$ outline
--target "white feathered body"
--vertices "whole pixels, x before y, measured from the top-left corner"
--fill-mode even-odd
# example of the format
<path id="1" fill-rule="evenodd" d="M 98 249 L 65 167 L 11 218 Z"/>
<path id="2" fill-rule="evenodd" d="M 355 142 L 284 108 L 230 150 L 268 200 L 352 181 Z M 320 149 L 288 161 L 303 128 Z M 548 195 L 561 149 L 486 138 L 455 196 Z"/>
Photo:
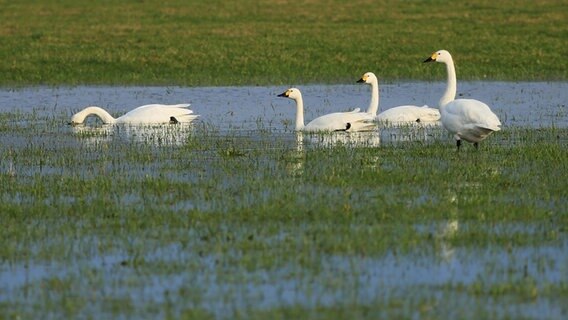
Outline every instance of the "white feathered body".
<path id="1" fill-rule="evenodd" d="M 186 123 L 192 121 L 199 116 L 193 114 L 193 111 L 188 108 L 189 104 L 168 105 L 156 104 L 152 104 L 139 107 L 131 111 L 116 119 L 116 123 L 144 124 L 163 123 L 169 123 L 173 116 L 179 123 Z"/>
<path id="2" fill-rule="evenodd" d="M 358 109 L 350 112 L 339 112 L 327 114 L 314 119 L 305 126 L 301 131 L 367 131 L 376 129 L 376 125 L 373 121 L 374 119 L 373 115 L 363 112 L 358 112 Z"/>
<path id="3" fill-rule="evenodd" d="M 438 109 L 432 108 L 425 106 L 422 107 L 410 105 L 405 105 L 391 108 L 384 111 L 380 113 L 376 116 L 377 121 L 386 123 L 397 124 L 410 124 L 418 122 L 423 123 L 435 123 L 440 120 L 440 113 Z"/>
<path id="4" fill-rule="evenodd" d="M 99 117 L 103 123 L 108 124 L 122 123 L 127 124 L 166 124 L 172 122 L 189 123 L 198 117 L 198 115 L 193 114 L 193 111 L 189 109 L 189 104 L 166 105 L 160 104 L 150 104 L 141 106 L 115 119 L 105 110 L 96 106 L 90 106 L 73 115 L 71 119 L 71 124 L 80 124 L 84 122 L 87 117 L 93 115 Z"/>
<path id="5" fill-rule="evenodd" d="M 445 129 L 461 139 L 474 143 L 482 141 L 493 132 L 501 130 L 501 122 L 486 104 L 480 101 L 472 99 L 458 99 L 450 102 L 441 108 L 441 121 Z"/>

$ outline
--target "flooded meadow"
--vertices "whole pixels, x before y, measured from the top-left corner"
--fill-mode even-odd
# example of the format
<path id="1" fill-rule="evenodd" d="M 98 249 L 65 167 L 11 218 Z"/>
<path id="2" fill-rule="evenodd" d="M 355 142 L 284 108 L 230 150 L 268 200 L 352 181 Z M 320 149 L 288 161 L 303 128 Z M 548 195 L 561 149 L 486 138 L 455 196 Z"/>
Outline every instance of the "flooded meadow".
<path id="1" fill-rule="evenodd" d="M 296 108 L 291 100 L 276 97 L 287 87 L 28 87 L 0 90 L 0 313 L 8 318 L 220 318 L 224 319 L 309 318 L 413 318 L 491 318 L 562 319 L 568 317 L 568 118 L 568 82 L 462 82 L 457 89 L 460 97 L 484 100 L 500 118 L 504 126 L 476 148 L 467 143 L 456 153 L 454 140 L 440 125 L 418 125 L 403 127 L 382 127 L 370 132 L 313 134 L 293 132 Z M 93 119 L 80 126 L 68 125 L 71 115 L 89 105 L 100 106 L 116 116 L 147 103 L 186 104 L 200 117 L 191 124 L 149 125 L 104 125 Z M 370 87 L 355 85 L 302 85 L 307 121 L 325 113 L 368 107 Z M 406 104 L 436 106 L 446 83 L 409 82 L 380 85 L 380 110 Z"/>

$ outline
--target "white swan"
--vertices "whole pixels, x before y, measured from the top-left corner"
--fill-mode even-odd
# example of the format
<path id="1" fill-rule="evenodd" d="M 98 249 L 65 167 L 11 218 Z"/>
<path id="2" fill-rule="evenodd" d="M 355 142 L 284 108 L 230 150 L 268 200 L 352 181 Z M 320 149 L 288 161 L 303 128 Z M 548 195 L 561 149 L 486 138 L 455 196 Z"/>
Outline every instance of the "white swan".
<path id="1" fill-rule="evenodd" d="M 199 116 L 198 115 L 194 115 L 192 110 L 188 109 L 190 104 L 167 105 L 157 104 L 151 104 L 138 107 L 117 118 L 112 117 L 107 111 L 99 107 L 93 106 L 87 107 L 81 111 L 73 115 L 71 119 L 71 124 L 73 125 L 82 124 L 88 116 L 93 115 L 97 116 L 101 119 L 103 123 L 108 124 L 126 123 L 131 124 L 155 124 L 180 123 L 189 123 Z"/>
<path id="2" fill-rule="evenodd" d="M 434 61 L 446 64 L 448 77 L 446 90 L 439 103 L 442 124 L 450 133 L 454 134 L 458 151 L 461 144 L 461 139 L 473 143 L 476 148 L 478 148 L 478 143 L 483 140 L 493 132 L 501 130 L 501 123 L 498 118 L 485 103 L 472 99 L 455 99 L 457 85 L 455 68 L 452 57 L 447 50 L 441 50 L 434 53 L 427 59 L 423 62 L 429 62 Z"/>
<path id="3" fill-rule="evenodd" d="M 348 112 L 340 112 L 332 113 L 316 118 L 304 126 L 304 114 L 302 94 L 298 88 L 291 88 L 282 93 L 277 96 L 289 98 L 296 102 L 297 111 L 296 116 L 296 131 L 365 131 L 372 130 L 377 126 L 373 122 L 374 118 L 372 115 L 362 112 L 358 112 L 358 109 Z"/>
<path id="4" fill-rule="evenodd" d="M 412 105 L 407 105 L 390 108 L 382 112 L 377 115 L 379 104 L 379 91 L 378 80 L 375 74 L 371 72 L 367 72 L 356 82 L 361 83 L 371 84 L 371 100 L 367 112 L 373 115 L 376 115 L 376 119 L 381 122 L 400 125 L 403 124 L 424 123 L 436 123 L 440 118 L 440 112 L 436 109 L 425 106 L 421 107 Z"/>

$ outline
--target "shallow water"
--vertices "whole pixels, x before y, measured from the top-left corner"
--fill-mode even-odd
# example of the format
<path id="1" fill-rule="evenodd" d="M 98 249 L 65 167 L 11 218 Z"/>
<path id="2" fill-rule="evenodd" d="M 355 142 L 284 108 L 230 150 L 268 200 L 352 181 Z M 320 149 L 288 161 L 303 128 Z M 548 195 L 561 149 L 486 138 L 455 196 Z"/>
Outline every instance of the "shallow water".
<path id="1" fill-rule="evenodd" d="M 287 267 L 271 270 L 243 271 L 238 264 L 219 267 L 218 262 L 228 257 L 220 255 L 202 255 L 176 244 L 146 252 L 144 258 L 146 263 L 156 262 L 185 264 L 189 268 L 172 274 L 155 274 L 142 281 L 131 279 L 130 285 L 135 288 L 116 286 L 123 279 L 132 277 L 132 270 L 121 266 L 130 258 L 127 252 L 110 256 L 96 256 L 88 261 L 75 261 L 69 265 L 54 263 L 46 265 L 31 264 L 3 266 L 0 272 L 3 296 L 1 302 L 13 302 L 22 299 L 41 299 L 22 289 L 50 278 L 82 278 L 84 273 L 96 271 L 106 276 L 105 285 L 96 289 L 118 296 L 126 295 L 141 303 L 163 303 L 170 293 L 190 288 L 201 293 L 199 301 L 179 301 L 186 305 L 203 308 L 220 318 L 225 318 L 236 312 L 249 308 L 266 309 L 297 305 L 304 307 L 384 303 L 394 300 L 405 301 L 435 297 L 446 303 L 435 307 L 448 318 L 475 316 L 474 305 L 496 315 L 501 313 L 514 317 L 543 318 L 562 318 L 568 311 L 568 307 L 557 301 L 539 299 L 522 304 L 515 303 L 508 307 L 491 302 L 491 297 L 464 292 L 458 294 L 460 286 L 480 285 L 522 282 L 527 279 L 536 283 L 537 290 L 544 290 L 547 285 L 566 281 L 568 239 L 554 246 L 525 247 L 512 250 L 501 248 L 472 248 L 456 247 L 451 244 L 451 238 L 461 230 L 457 219 L 430 226 L 417 226 L 418 232 L 432 232 L 437 239 L 432 245 L 419 246 L 410 252 L 402 253 L 392 251 L 379 258 L 333 255 L 314 253 L 314 258 L 321 266 L 317 272 L 306 270 L 292 261 Z M 516 225 L 515 232 L 528 233 L 535 226 Z M 456 305 L 469 305 L 471 314 L 463 314 L 464 309 L 452 310 Z M 98 309 L 100 302 L 94 301 L 90 308 Z M 81 240 L 96 243 L 97 239 Z M 194 270 L 208 270 L 196 274 Z M 503 224 L 502 229 L 509 229 L 507 224 Z M 92 310 L 84 310 L 88 315 Z"/>
<path id="2" fill-rule="evenodd" d="M 57 245 L 73 241 L 62 261 L 45 261 L 37 258 L 11 257 L 9 262 L 0 262 L 0 304 L 25 304 L 31 301 L 59 302 L 62 298 L 43 289 L 47 280 L 68 279 L 80 297 L 99 296 L 82 312 L 85 316 L 106 317 L 101 311 L 104 298 L 132 299 L 136 308 L 149 303 L 160 304 L 169 299 L 181 306 L 202 308 L 219 317 L 227 317 L 250 310 L 267 309 L 298 305 L 308 308 L 355 304 L 370 305 L 400 301 L 403 317 L 421 318 L 414 301 L 436 298 L 449 304 L 435 307 L 448 318 L 473 317 L 459 313 L 477 307 L 496 317 L 562 318 L 568 311 L 563 303 L 547 296 L 526 302 L 515 301 L 506 307 L 503 297 L 487 297 L 485 293 L 459 292 L 459 286 L 495 286 L 533 279 L 539 291 L 550 284 L 567 283 L 568 240 L 561 228 L 555 241 L 509 248 L 504 246 L 454 245 L 451 239 L 457 234 L 480 229 L 507 237 L 556 232 L 551 226 L 529 225 L 505 222 L 501 225 L 472 226 L 456 219 L 440 223 L 412 225 L 418 234 L 431 234 L 433 241 L 417 245 L 406 251 L 395 248 L 377 256 L 342 255 L 314 252 L 309 268 L 290 257 L 287 265 L 269 270 L 258 268 L 251 271 L 223 261 L 239 261 L 238 253 L 199 253 L 196 248 L 201 241 L 194 230 L 183 230 L 180 234 L 190 245 L 184 246 L 175 242 L 162 246 L 129 233 L 128 240 L 115 240 L 117 249 L 110 254 L 99 254 L 100 239 L 82 229 L 71 235 L 51 235 L 39 243 L 26 244 L 38 250 L 52 242 Z M 0 173 L 35 182 L 38 177 L 49 176 L 83 178 L 83 167 L 69 167 L 55 156 L 47 165 L 35 160 L 42 156 L 30 155 L 33 161 L 26 161 L 28 145 L 42 145 L 45 152 L 64 152 L 64 147 L 79 148 L 92 158 L 102 149 L 127 153 L 133 148 L 145 148 L 152 156 L 172 150 L 191 153 L 191 138 L 205 137 L 217 145 L 191 158 L 195 161 L 181 174 L 156 157 L 150 162 L 132 163 L 111 152 L 102 152 L 109 158 L 100 167 L 90 168 L 88 158 L 80 164 L 90 169 L 90 177 L 107 172 L 123 174 L 136 183 L 148 178 L 166 177 L 169 182 L 184 182 L 187 186 L 210 179 L 216 184 L 212 191 L 230 194 L 242 189 L 250 174 L 267 174 L 214 167 L 218 158 L 239 158 L 242 154 L 253 153 L 240 162 L 260 161 L 260 169 L 277 174 L 272 159 L 262 159 L 263 151 L 277 149 L 287 160 L 285 169 L 289 175 L 303 179 L 307 154 L 313 146 L 375 147 L 393 142 L 450 140 L 440 127 L 390 128 L 372 132 L 324 135 L 292 134 L 295 109 L 293 101 L 276 97 L 286 87 L 226 87 L 204 88 L 154 87 L 88 87 L 56 88 L 36 87 L 0 91 L 0 113 L 38 114 L 61 123 L 60 127 L 43 129 L 38 133 L 0 131 L 1 151 L 11 153 L 0 166 Z M 478 98 L 488 103 L 503 121 L 505 127 L 568 127 L 568 83 L 532 83 L 460 82 L 461 96 Z M 140 105 L 151 103 L 175 104 L 190 102 L 194 111 L 202 116 L 197 124 L 186 126 L 70 126 L 66 124 L 73 113 L 88 105 L 98 105 L 118 115 Z M 122 205 L 144 210 L 148 203 L 163 204 L 169 213 L 182 214 L 190 210 L 223 213 L 276 199 L 279 188 L 256 190 L 252 188 L 248 195 L 235 197 L 213 197 L 200 188 L 186 199 L 169 199 L 167 195 L 124 192 L 117 201 Z M 302 86 L 309 119 L 328 112 L 367 106 L 370 88 L 362 85 Z M 381 108 L 402 104 L 435 105 L 444 87 L 443 83 L 412 83 L 381 85 Z M 342 192 L 341 186 L 314 185 L 302 185 L 301 192 L 310 193 L 310 198 L 332 203 Z M 22 194 L 18 197 L 2 200 L 19 205 L 33 203 L 72 203 L 82 199 L 64 198 L 35 199 L 33 194 Z M 133 255 L 123 243 L 142 242 L 143 276 L 131 262 Z M 354 165 L 387 170 L 392 164 L 382 163 L 379 152 Z M 427 191 L 415 190 L 419 193 L 404 197 L 408 207 L 432 200 Z M 152 263 L 188 266 L 184 269 L 164 272 L 161 268 L 152 269 Z M 175 291 L 199 291 L 196 301 L 176 296 Z M 302 226 L 280 231 L 283 238 L 293 238 L 302 231 Z M 370 199 L 361 193 L 351 197 L 353 208 Z M 380 191 L 397 202 L 397 185 Z M 543 203 L 551 212 L 559 211 L 559 202 Z M 9 128 L 30 127 L 35 124 L 24 121 Z M 464 184 L 463 188 L 483 188 L 481 184 Z M 48 318 L 61 318 L 56 309 Z M 239 226 L 239 232 L 248 233 L 246 227 Z M 45 221 L 30 221 L 40 227 Z"/>
<path id="3" fill-rule="evenodd" d="M 192 88 L 170 87 L 104 87 L 78 86 L 76 87 L 39 87 L 12 89 L 0 88 L 0 112 L 34 112 L 61 117 L 63 122 L 74 113 L 89 105 L 96 105 L 104 108 L 114 115 L 120 115 L 140 105 L 155 103 L 169 104 L 190 103 L 193 111 L 201 116 L 200 120 L 222 129 L 238 129 L 255 130 L 260 128 L 293 129 L 295 111 L 294 102 L 277 96 L 288 88 L 282 86 L 274 87 L 208 87 Z M 568 127 L 568 82 L 460 82 L 458 89 L 458 98 L 473 98 L 486 102 L 499 117 L 505 126 L 551 127 Z M 304 96 L 306 112 L 306 123 L 311 119 L 328 112 L 349 110 L 355 107 L 366 109 L 370 99 L 370 87 L 366 85 L 310 85 L 300 86 Z M 381 84 L 380 89 L 380 111 L 393 106 L 408 104 L 436 106 L 446 83 L 412 82 L 392 84 Z"/>

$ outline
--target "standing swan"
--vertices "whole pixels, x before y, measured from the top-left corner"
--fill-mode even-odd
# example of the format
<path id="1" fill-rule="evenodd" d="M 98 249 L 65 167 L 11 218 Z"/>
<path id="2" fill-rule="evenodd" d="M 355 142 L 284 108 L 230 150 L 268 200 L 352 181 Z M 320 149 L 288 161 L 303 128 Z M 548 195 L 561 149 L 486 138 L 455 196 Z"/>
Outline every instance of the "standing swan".
<path id="1" fill-rule="evenodd" d="M 450 133 L 454 134 L 458 151 L 460 147 L 462 139 L 474 144 L 477 149 L 478 144 L 493 132 L 501 130 L 501 123 L 498 118 L 485 103 L 472 99 L 455 99 L 457 86 L 455 69 L 452 57 L 448 51 L 441 50 L 434 53 L 427 59 L 423 62 L 429 62 L 434 61 L 446 64 L 448 76 L 446 90 L 439 102 L 439 106 L 441 115 L 441 121 L 443 125 Z"/>
<path id="2" fill-rule="evenodd" d="M 70 124 L 75 125 L 82 124 L 87 117 L 91 115 L 98 116 L 104 124 L 116 124 L 120 123 L 137 124 L 155 124 L 180 123 L 189 123 L 199 116 L 198 115 L 194 115 L 192 110 L 188 109 L 190 104 L 167 105 L 157 104 L 152 104 L 148 105 L 144 105 L 132 110 L 120 117 L 115 119 L 105 110 L 99 107 L 93 106 L 87 107 L 81 111 L 72 116 Z"/>
<path id="3" fill-rule="evenodd" d="M 295 131 L 308 131 L 312 132 L 319 131 L 364 131 L 373 130 L 376 126 L 373 122 L 374 116 L 370 114 L 362 112 L 358 112 L 358 109 L 348 112 L 340 112 L 332 113 L 316 118 L 304 126 L 304 114 L 302 94 L 298 88 L 290 88 L 283 93 L 278 95 L 280 97 L 285 97 L 294 100 L 296 103 L 297 110 Z"/>
<path id="4" fill-rule="evenodd" d="M 375 116 L 377 121 L 381 122 L 402 125 L 400 124 L 428 123 L 437 122 L 440 118 L 440 112 L 436 109 L 425 106 L 421 107 L 417 106 L 409 105 L 394 107 L 381 112 L 377 117 L 376 115 L 378 111 L 379 103 L 379 91 L 378 80 L 375 74 L 371 72 L 367 72 L 356 82 L 361 83 L 371 84 L 371 100 L 367 112 Z"/>

